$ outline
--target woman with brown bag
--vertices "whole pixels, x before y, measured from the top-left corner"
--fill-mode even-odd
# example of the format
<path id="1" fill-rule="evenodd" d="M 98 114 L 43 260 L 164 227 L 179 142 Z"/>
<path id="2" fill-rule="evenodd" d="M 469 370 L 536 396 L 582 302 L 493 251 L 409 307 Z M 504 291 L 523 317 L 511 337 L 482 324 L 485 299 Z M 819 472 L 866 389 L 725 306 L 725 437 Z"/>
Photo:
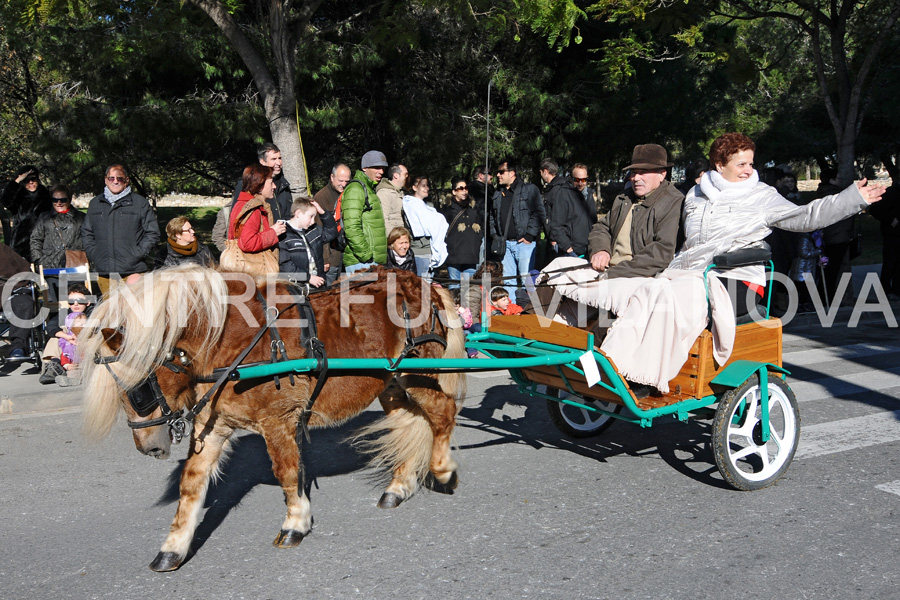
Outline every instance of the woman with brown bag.
<path id="1" fill-rule="evenodd" d="M 257 163 L 245 168 L 242 178 L 242 189 L 231 212 L 228 237 L 225 251 L 221 254 L 220 263 L 222 269 L 247 273 L 255 277 L 278 273 L 279 269 L 278 246 L 278 239 L 286 230 L 285 222 L 274 222 L 269 202 L 274 198 L 275 188 L 272 168 Z"/>

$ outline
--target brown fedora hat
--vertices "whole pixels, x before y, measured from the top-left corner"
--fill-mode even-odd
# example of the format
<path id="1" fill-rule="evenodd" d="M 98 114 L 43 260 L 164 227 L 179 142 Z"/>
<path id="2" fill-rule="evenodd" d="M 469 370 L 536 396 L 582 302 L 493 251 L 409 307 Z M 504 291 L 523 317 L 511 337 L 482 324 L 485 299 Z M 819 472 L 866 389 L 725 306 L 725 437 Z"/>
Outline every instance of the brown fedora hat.
<path id="1" fill-rule="evenodd" d="M 667 151 L 662 146 L 655 144 L 642 144 L 634 147 L 631 164 L 622 170 L 639 169 L 667 169 L 675 164 L 667 161 Z"/>

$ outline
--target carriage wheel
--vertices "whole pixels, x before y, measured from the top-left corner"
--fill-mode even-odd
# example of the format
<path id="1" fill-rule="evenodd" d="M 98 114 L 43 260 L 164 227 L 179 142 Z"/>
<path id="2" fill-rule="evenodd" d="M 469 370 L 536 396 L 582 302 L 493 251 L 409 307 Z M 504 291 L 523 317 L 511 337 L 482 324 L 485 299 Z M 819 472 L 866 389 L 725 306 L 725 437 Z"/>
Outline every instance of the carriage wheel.
<path id="1" fill-rule="evenodd" d="M 760 385 L 755 374 L 737 388 L 727 391 L 719 401 L 713 425 L 712 440 L 715 462 L 726 481 L 737 489 L 749 491 L 765 488 L 779 479 L 789 467 L 797 448 L 800 434 L 800 420 L 796 398 L 789 386 L 781 378 L 771 377 L 768 382 L 769 408 L 769 440 L 763 444 L 761 436 L 761 426 Z"/>
<path id="2" fill-rule="evenodd" d="M 549 416 L 555 427 L 565 435 L 575 438 L 585 438 L 598 435 L 610 427 L 616 419 L 606 414 L 591 411 L 551 400 L 547 400 L 547 405 Z M 605 402 L 573 395 L 567 391 L 550 388 L 547 393 L 562 398 L 570 398 L 580 403 L 618 414 L 623 406 L 610 402 Z"/>

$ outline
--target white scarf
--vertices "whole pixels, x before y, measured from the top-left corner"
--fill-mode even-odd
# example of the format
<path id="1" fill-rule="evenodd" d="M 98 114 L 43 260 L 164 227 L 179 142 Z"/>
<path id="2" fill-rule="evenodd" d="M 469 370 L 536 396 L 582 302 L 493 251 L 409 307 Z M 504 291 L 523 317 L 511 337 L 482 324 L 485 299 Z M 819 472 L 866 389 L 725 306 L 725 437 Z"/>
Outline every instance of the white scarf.
<path id="1" fill-rule="evenodd" d="M 743 181 L 733 182 L 726 180 L 717 170 L 708 170 L 701 178 L 699 185 L 704 195 L 714 202 L 724 192 L 749 192 L 759 183 L 759 177 L 755 169 L 749 178 Z"/>
<path id="2" fill-rule="evenodd" d="M 114 194 L 110 191 L 108 187 L 104 187 L 104 196 L 107 201 L 111 204 L 115 204 L 116 201 L 122 198 L 131 193 L 132 190 L 130 186 L 127 186 L 123 191 L 118 194 Z"/>

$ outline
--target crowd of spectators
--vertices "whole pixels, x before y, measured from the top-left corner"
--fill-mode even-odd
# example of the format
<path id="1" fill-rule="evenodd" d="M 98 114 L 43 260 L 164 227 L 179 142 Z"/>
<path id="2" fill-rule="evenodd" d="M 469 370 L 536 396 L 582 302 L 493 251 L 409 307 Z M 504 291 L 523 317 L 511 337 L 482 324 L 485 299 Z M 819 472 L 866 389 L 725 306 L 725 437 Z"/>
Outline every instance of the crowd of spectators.
<path id="1" fill-rule="evenodd" d="M 590 184 L 588 166 L 575 162 L 568 172 L 555 160 L 548 157 L 535 166 L 543 189 L 527 180 L 530 170 L 507 158 L 492 172 L 480 165 L 467 177 L 453 177 L 446 192 L 438 192 L 426 174 L 413 172 L 376 149 L 364 153 L 355 172 L 343 162 L 332 167 L 328 183 L 312 197 L 295 195 L 283 173 L 279 147 L 269 143 L 259 146 L 255 162 L 245 168 L 230 201 L 219 211 L 211 235 L 223 268 L 259 275 L 281 273 L 289 280 L 315 288 L 333 286 L 340 276 L 377 264 L 410 271 L 453 289 L 484 272 L 494 273 L 496 283 L 488 291 L 494 309 L 506 313 L 525 299 L 522 293 L 539 269 L 559 257 L 582 257 L 607 278 L 651 276 L 667 265 L 675 252 L 684 197 L 710 167 L 706 158 L 688 164 L 684 182 L 677 186 L 670 182 L 672 165 L 663 147 L 646 143 L 635 147 L 622 192 L 608 203 Z M 33 269 L 62 270 L 83 259 L 97 279 L 98 296 L 117 284 L 135 282 L 146 270 L 191 262 L 215 268 L 218 262 L 185 215 L 169 220 L 162 243 L 156 214 L 147 199 L 134 190 L 124 165 L 112 164 L 105 171 L 103 192 L 92 199 L 84 213 L 73 206 L 71 189 L 62 184 L 46 189 L 35 165 L 21 167 L 3 189 L 2 204 L 9 212 L 3 223 L 4 242 Z M 856 228 L 852 217 L 817 232 L 792 234 L 776 230 L 770 238 L 777 268 L 797 282 L 813 276 L 828 295 L 834 293 L 839 276 L 849 269 Z M 897 184 L 873 213 L 881 222 L 885 255 L 881 281 L 892 300 L 899 293 L 897 256 L 900 237 Z M 785 167 L 763 170 L 759 176 L 790 201 L 801 204 L 795 176 Z M 64 352 L 48 349 L 44 381 L 68 381 Z M 484 290 L 465 285 L 479 294 L 463 293 L 459 304 L 477 330 Z M 69 317 L 56 327 L 60 350 L 74 351 Z M 52 274 L 45 277 L 48 301 L 59 302 L 58 280 Z M 819 195 L 833 193 L 838 184 L 835 173 L 824 173 Z M 23 355 L 10 334 L 10 357 Z"/>

